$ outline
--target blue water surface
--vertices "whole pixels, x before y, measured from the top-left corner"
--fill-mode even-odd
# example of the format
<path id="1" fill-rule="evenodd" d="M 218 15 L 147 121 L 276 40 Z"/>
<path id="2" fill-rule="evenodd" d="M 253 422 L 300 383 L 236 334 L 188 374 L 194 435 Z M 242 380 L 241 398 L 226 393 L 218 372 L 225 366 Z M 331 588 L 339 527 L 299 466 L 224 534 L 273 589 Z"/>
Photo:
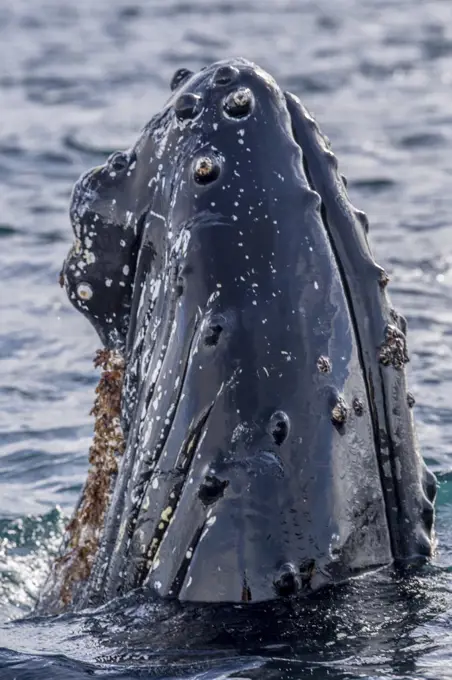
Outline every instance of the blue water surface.
<path id="1" fill-rule="evenodd" d="M 0 680 L 31 680 L 99 678 L 260 678 L 407 678 L 452 679 L 452 187 L 452 7 L 447 0 L 79 0 L 0 0 Z M 409 381 L 417 401 L 415 413 L 422 452 L 440 479 L 437 525 L 439 550 L 432 567 L 404 578 L 385 573 L 366 577 L 298 608 L 255 612 L 256 621 L 239 611 L 206 612 L 149 603 L 139 593 L 97 611 L 48 619 L 20 619 L 30 612 L 86 473 L 92 423 L 89 413 L 97 377 L 90 362 L 99 343 L 87 322 L 71 308 L 56 280 L 72 236 L 67 215 L 71 186 L 82 171 L 103 161 L 111 149 L 128 147 L 168 95 L 170 78 L 177 67 L 198 68 L 227 56 L 247 56 L 271 72 L 283 86 L 300 96 L 331 140 L 354 203 L 370 216 L 371 238 L 378 262 L 391 273 L 390 293 L 396 308 L 408 317 L 410 354 Z"/>

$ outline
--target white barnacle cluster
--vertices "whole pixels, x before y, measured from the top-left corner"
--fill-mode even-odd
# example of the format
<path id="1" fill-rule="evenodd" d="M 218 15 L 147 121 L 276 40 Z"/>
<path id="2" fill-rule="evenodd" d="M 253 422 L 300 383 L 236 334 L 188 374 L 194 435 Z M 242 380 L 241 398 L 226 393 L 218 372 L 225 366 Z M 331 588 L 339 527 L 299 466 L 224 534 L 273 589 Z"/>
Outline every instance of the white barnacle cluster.
<path id="1" fill-rule="evenodd" d="M 251 428 L 247 422 L 242 422 L 235 427 L 231 437 L 231 443 L 234 444 L 238 441 L 245 438 L 248 433 L 251 432 Z"/>
<path id="2" fill-rule="evenodd" d="M 198 117 L 202 115 L 205 110 L 204 108 L 201 108 L 198 115 L 194 118 L 187 118 L 182 120 L 177 118 L 174 119 L 174 124 L 177 129 L 181 131 L 188 128 L 192 129 L 196 128 L 199 124 Z"/>

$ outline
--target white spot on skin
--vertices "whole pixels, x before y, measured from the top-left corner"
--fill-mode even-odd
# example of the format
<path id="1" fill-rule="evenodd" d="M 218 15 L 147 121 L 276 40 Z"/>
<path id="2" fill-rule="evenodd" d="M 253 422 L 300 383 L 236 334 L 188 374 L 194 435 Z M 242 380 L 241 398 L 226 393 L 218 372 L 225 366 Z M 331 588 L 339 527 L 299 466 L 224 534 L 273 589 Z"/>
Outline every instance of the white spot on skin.
<path id="1" fill-rule="evenodd" d="M 120 526 L 119 533 L 118 531 L 117 541 L 114 552 L 115 552 L 119 551 L 121 544 L 125 531 L 127 523 L 127 521 L 124 521 Z"/>
<path id="2" fill-rule="evenodd" d="M 164 216 L 156 212 L 152 210 L 151 209 L 150 214 L 166 222 L 165 218 Z"/>
<path id="3" fill-rule="evenodd" d="M 106 287 L 111 287 L 112 283 L 112 279 L 107 278 L 106 280 L 105 278 L 105 283 Z"/>
<path id="4" fill-rule="evenodd" d="M 128 265 L 124 265 L 123 269 L 122 270 L 124 275 L 128 275 L 130 271 L 130 269 Z"/>
<path id="5" fill-rule="evenodd" d="M 151 379 L 151 383 L 154 384 L 156 382 L 158 374 L 160 370 L 162 365 L 162 361 L 159 359 L 157 363 L 157 365 L 152 375 Z"/>
<path id="6" fill-rule="evenodd" d="M 207 306 L 211 305 L 219 296 L 219 292 L 217 291 L 216 291 L 210 295 L 207 301 Z"/>

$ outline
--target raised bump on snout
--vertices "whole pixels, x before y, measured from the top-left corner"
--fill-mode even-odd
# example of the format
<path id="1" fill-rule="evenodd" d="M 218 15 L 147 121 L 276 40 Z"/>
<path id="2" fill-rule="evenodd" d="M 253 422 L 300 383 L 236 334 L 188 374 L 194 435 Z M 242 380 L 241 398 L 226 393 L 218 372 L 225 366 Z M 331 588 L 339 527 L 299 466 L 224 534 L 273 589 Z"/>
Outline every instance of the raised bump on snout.
<path id="1" fill-rule="evenodd" d="M 301 577 L 293 563 L 284 563 L 279 569 L 273 582 L 275 590 L 279 596 L 288 596 L 297 594 L 301 590 L 302 586 Z"/>
<path id="2" fill-rule="evenodd" d="M 115 172 L 119 172 L 125 169 L 129 166 L 129 155 L 123 152 L 117 151 L 110 155 L 106 163 L 108 170 Z"/>
<path id="3" fill-rule="evenodd" d="M 336 402 L 333 407 L 331 412 L 331 416 L 333 423 L 340 426 L 344 424 L 348 417 L 348 408 L 347 404 L 345 400 L 342 396 L 336 396 Z"/>
<path id="4" fill-rule="evenodd" d="M 268 431 L 276 445 L 281 446 L 288 436 L 290 429 L 290 420 L 288 416 L 284 411 L 279 410 L 274 412 L 270 418 L 268 425 Z"/>
<path id="5" fill-rule="evenodd" d="M 390 279 L 388 275 L 384 269 L 381 269 L 379 275 L 379 284 L 382 289 L 386 288 L 388 284 Z"/>
<path id="6" fill-rule="evenodd" d="M 220 480 L 214 474 L 210 475 L 206 475 L 198 491 L 198 496 L 205 507 L 213 504 L 223 496 L 225 490 L 229 484 L 229 480 Z"/>
<path id="7" fill-rule="evenodd" d="M 220 66 L 215 72 L 213 76 L 213 84 L 216 85 L 222 86 L 230 83 L 237 79 L 239 75 L 239 71 L 236 67 L 228 65 Z"/>
<path id="8" fill-rule="evenodd" d="M 193 166 L 195 181 L 200 184 L 207 184 L 213 182 L 219 177 L 221 169 L 218 160 L 213 156 L 203 156 L 195 159 Z"/>
<path id="9" fill-rule="evenodd" d="M 178 97 L 174 105 L 174 110 L 176 115 L 179 120 L 193 119 L 200 113 L 202 100 L 200 96 L 192 93 L 184 93 Z"/>
<path id="10" fill-rule="evenodd" d="M 331 360 L 327 357 L 322 355 L 318 357 L 317 364 L 317 368 L 319 372 L 324 373 L 330 373 L 332 369 L 332 367 Z"/>
<path id="11" fill-rule="evenodd" d="M 80 282 L 76 288 L 76 293 L 79 299 L 86 301 L 90 300 L 93 296 L 93 291 L 92 287 L 89 283 L 85 282 Z"/>
<path id="12" fill-rule="evenodd" d="M 434 506 L 432 502 L 426 498 L 424 498 L 423 501 L 422 516 L 422 520 L 426 528 L 430 532 L 433 526 L 435 514 Z"/>
<path id="13" fill-rule="evenodd" d="M 356 396 L 353 400 L 352 405 L 354 411 L 357 416 L 362 416 L 364 411 L 364 406 L 362 400 L 357 397 Z"/>
<path id="14" fill-rule="evenodd" d="M 393 320 L 395 324 L 401 331 L 405 336 L 406 338 L 407 332 L 407 323 L 406 319 L 402 314 L 398 313 L 395 309 L 391 309 L 390 312 L 391 319 Z"/>
<path id="15" fill-rule="evenodd" d="M 383 343 L 381 344 L 379 354 L 379 362 L 385 366 L 391 365 L 398 370 L 402 369 L 405 364 L 410 360 L 407 352 L 406 339 L 404 333 L 396 326 L 392 324 L 387 324 L 385 330 L 385 338 Z"/>
<path id="16" fill-rule="evenodd" d="M 416 403 L 416 401 L 414 395 L 410 392 L 408 390 L 407 395 L 407 404 L 410 409 L 413 408 Z"/>
<path id="17" fill-rule="evenodd" d="M 336 155 L 328 147 L 324 147 L 324 156 L 327 161 L 327 162 L 337 173 L 338 167 L 338 160 Z"/>
<path id="18" fill-rule="evenodd" d="M 227 116 L 233 118 L 242 118 L 250 114 L 254 107 L 255 100 L 252 92 L 249 88 L 241 87 L 229 94 L 225 99 L 223 105 L 224 111 Z"/>
<path id="19" fill-rule="evenodd" d="M 174 74 L 170 82 L 170 87 L 171 91 L 175 90 L 184 82 L 190 78 L 194 73 L 188 69 L 184 68 L 179 68 Z"/>
<path id="20" fill-rule="evenodd" d="M 219 323 L 213 322 L 208 325 L 208 326 L 204 335 L 204 345 L 208 347 L 213 347 L 217 345 L 219 341 L 221 334 L 223 330 L 223 326 Z"/>
<path id="21" fill-rule="evenodd" d="M 356 209 L 355 210 L 355 216 L 360 223 L 363 228 L 365 233 L 368 234 L 369 232 L 369 220 L 367 214 L 363 211 Z"/>

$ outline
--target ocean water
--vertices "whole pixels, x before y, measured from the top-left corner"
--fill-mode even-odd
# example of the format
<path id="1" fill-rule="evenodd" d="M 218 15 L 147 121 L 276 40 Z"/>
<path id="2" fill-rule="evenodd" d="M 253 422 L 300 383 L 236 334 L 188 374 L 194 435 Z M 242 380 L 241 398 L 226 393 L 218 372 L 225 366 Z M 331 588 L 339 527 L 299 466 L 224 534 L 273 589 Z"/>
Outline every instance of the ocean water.
<path id="1" fill-rule="evenodd" d="M 0 680 L 108 678 L 318 678 L 452 678 L 452 289 L 452 14 L 449 0 L 96 0 L 0 0 Z M 72 185 L 82 171 L 104 160 L 109 151 L 128 147 L 168 95 L 171 76 L 181 65 L 195 70 L 226 56 L 244 56 L 259 63 L 307 104 L 332 142 L 355 205 L 369 214 L 375 258 L 391 273 L 390 293 L 396 308 L 408 318 L 409 382 L 416 399 L 415 414 L 422 452 L 440 480 L 437 521 L 438 553 L 431 567 L 403 578 L 375 574 L 298 608 L 281 607 L 280 612 L 256 611 L 259 625 L 238 612 L 206 612 L 147 603 L 138 594 L 94 612 L 49 619 L 20 619 L 29 614 L 85 477 L 92 425 L 89 413 L 97 380 L 91 361 L 99 342 L 86 321 L 72 309 L 56 280 L 71 239 L 67 209 Z M 281 633 L 276 640 L 264 629 L 270 620 Z"/>

